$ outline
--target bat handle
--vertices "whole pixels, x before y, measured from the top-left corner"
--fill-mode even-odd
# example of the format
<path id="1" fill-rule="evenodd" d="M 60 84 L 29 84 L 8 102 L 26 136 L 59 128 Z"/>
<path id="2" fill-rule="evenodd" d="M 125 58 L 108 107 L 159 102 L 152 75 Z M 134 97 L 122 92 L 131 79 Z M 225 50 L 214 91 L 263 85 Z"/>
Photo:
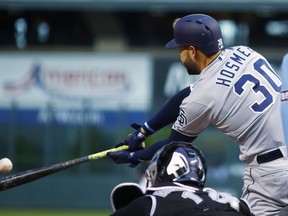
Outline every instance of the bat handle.
<path id="1" fill-rule="evenodd" d="M 89 160 L 94 160 L 105 157 L 106 156 L 108 152 L 115 152 L 125 150 L 126 150 L 130 147 L 127 145 L 123 145 L 121 146 L 107 150 L 103 151 L 98 153 L 92 154 L 88 156 Z"/>

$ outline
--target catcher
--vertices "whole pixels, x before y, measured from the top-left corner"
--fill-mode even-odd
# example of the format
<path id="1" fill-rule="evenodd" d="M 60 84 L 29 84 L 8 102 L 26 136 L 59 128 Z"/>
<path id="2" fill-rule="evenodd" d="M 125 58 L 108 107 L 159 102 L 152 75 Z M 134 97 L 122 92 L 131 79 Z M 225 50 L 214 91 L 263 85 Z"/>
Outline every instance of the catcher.
<path id="1" fill-rule="evenodd" d="M 189 215 L 202 216 L 252 216 L 251 210 L 245 200 L 234 197 L 227 193 L 219 192 L 213 189 L 204 187 L 207 173 L 207 166 L 203 155 L 199 149 L 195 148 L 192 144 L 184 142 L 173 142 L 158 150 L 152 159 L 146 171 L 147 186 L 145 194 L 136 183 L 126 183 L 116 186 L 111 193 L 111 203 L 114 210 L 113 216 L 145 216 L 170 215 L 185 216 Z"/>

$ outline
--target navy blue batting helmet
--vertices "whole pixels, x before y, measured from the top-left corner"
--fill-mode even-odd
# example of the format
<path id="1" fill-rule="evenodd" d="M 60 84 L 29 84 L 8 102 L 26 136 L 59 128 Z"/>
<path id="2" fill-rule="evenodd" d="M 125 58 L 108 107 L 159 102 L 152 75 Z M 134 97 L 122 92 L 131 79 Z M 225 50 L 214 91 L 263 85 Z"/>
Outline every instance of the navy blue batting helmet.
<path id="1" fill-rule="evenodd" d="M 166 44 L 165 48 L 175 48 L 180 46 L 191 45 L 195 46 L 198 48 L 208 56 L 224 48 L 223 41 L 221 30 L 219 24 L 215 19 L 210 16 L 203 14 L 192 14 L 181 18 L 176 21 L 174 28 L 174 38 Z"/>

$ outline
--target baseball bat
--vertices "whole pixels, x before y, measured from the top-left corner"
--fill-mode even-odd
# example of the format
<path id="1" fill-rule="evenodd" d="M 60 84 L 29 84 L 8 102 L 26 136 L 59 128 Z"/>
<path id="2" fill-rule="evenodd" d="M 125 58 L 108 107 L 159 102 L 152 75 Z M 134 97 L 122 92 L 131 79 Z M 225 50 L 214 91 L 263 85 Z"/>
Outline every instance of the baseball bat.
<path id="1" fill-rule="evenodd" d="M 53 165 L 43 166 L 45 167 L 36 168 L 21 172 L 8 176 L 1 178 L 0 179 L 0 191 L 6 190 L 17 186 L 31 182 L 44 177 L 51 174 L 58 172 L 65 169 L 70 168 L 75 166 L 86 162 L 96 160 L 105 157 L 108 152 L 114 152 L 128 149 L 128 145 L 124 145 L 114 148 L 113 148 L 86 156 L 67 161 L 58 163 Z"/>

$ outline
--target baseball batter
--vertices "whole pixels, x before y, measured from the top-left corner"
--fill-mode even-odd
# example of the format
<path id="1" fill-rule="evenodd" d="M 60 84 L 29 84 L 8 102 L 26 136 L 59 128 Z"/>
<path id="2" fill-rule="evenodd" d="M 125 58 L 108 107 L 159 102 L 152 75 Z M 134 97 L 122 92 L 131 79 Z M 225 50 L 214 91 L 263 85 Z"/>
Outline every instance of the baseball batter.
<path id="1" fill-rule="evenodd" d="M 222 36 L 219 24 L 214 18 L 204 14 L 192 14 L 178 19 L 174 26 L 174 39 L 166 44 L 166 48 L 178 48 L 182 64 L 186 67 L 189 74 L 200 74 L 200 79 L 189 87 L 184 89 L 173 97 L 164 106 L 153 118 L 146 122 L 132 134 L 127 137 L 124 142 L 129 145 L 130 150 L 108 155 L 117 163 L 131 163 L 136 166 L 141 160 L 150 160 L 154 152 L 162 146 L 174 140 L 191 142 L 206 128 L 211 124 L 237 142 L 240 148 L 239 158 L 245 165 L 243 180 L 244 180 L 243 193 L 242 197 L 248 201 L 254 214 L 258 216 L 276 216 L 283 207 L 288 206 L 288 163 L 281 117 L 281 81 L 268 62 L 263 56 L 246 46 L 237 46 L 224 49 Z M 164 126 L 174 121 L 170 136 L 146 149 L 139 150 L 140 144 L 151 134 L 157 131 Z"/>

